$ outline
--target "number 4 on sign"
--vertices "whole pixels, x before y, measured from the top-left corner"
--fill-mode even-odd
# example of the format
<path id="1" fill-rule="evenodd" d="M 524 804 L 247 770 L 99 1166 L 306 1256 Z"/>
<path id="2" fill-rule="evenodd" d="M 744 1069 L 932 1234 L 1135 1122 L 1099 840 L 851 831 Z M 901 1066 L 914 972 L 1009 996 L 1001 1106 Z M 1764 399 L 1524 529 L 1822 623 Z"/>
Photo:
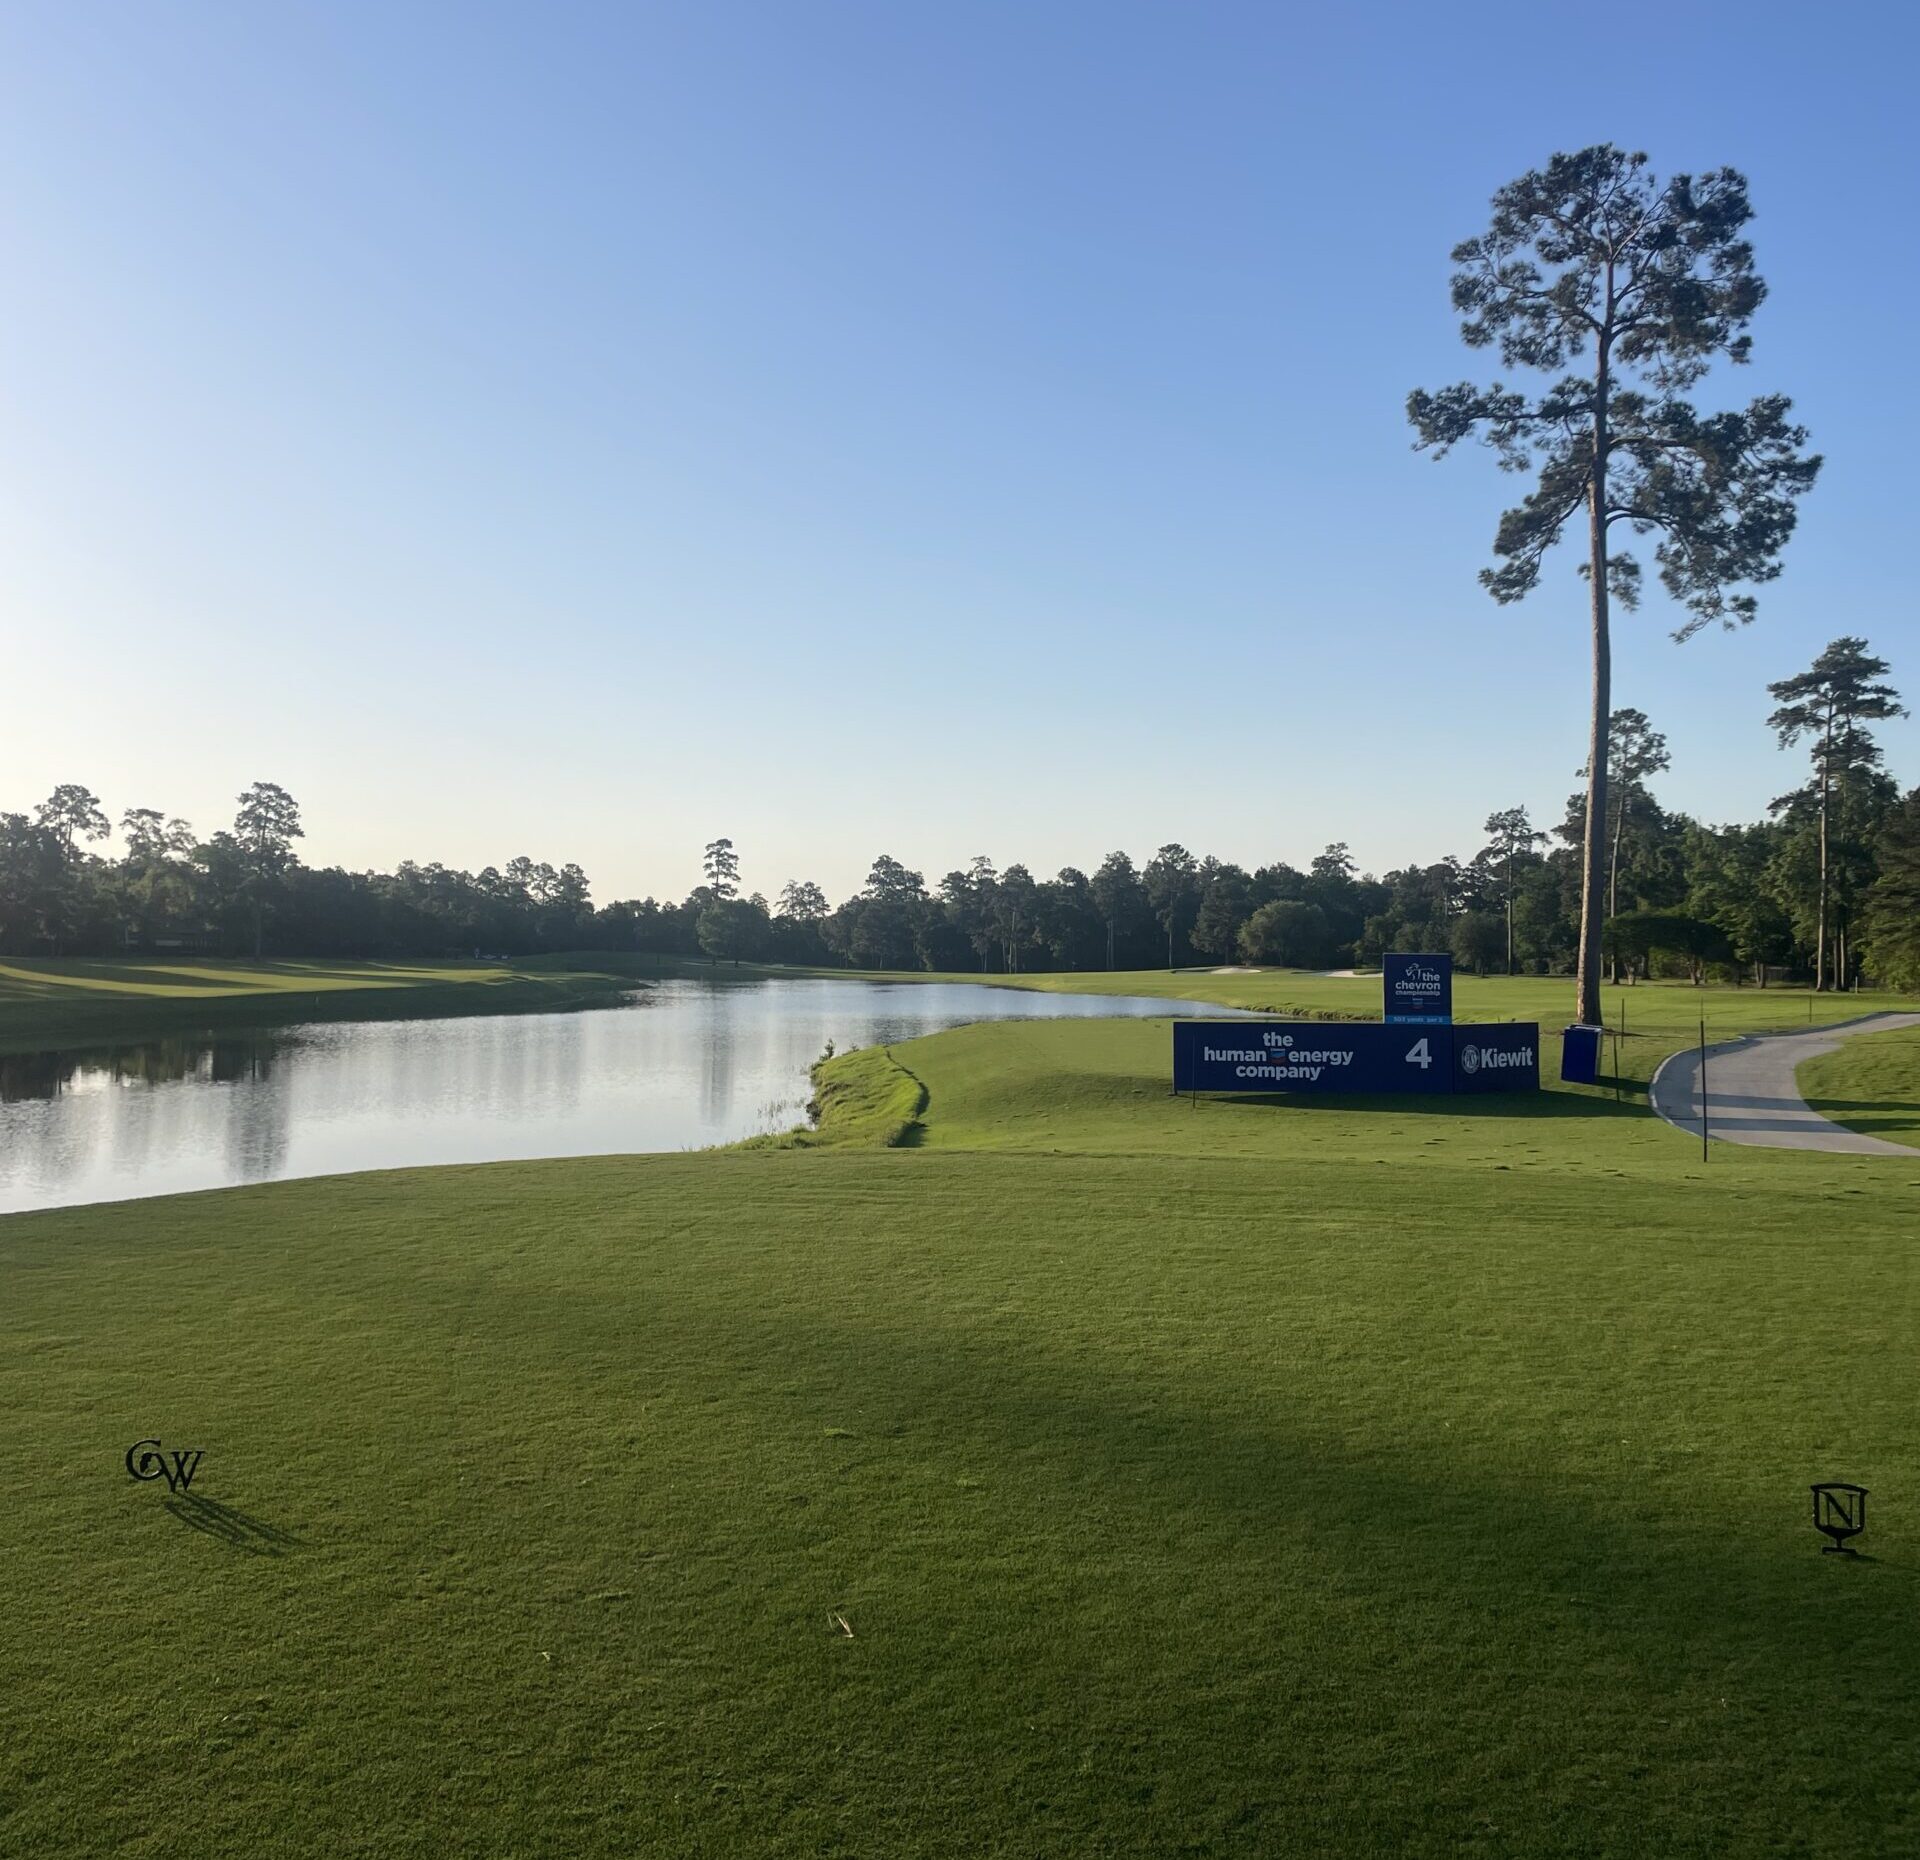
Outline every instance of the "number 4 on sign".
<path id="1" fill-rule="evenodd" d="M 1423 1070 L 1428 1069 L 1433 1062 L 1429 1050 L 1429 1038 L 1423 1035 L 1406 1054 L 1406 1062 L 1418 1066 Z"/>

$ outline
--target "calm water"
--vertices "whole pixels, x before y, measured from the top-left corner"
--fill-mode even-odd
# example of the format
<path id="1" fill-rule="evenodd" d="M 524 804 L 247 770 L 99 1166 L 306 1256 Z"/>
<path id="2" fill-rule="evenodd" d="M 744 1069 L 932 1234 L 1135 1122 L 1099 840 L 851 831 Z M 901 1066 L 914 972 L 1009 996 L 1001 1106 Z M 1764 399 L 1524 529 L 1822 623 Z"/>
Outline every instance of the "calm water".
<path id="1" fill-rule="evenodd" d="M 225 1038 L 173 1038 L 118 1049 L 0 1058 L 0 1212 L 382 1167 L 686 1148 L 723 1142 L 804 1123 L 809 1069 L 830 1038 L 841 1052 L 981 1020 L 1109 1016 L 1226 1015 L 1232 1010 L 1138 998 L 1059 995 L 968 985 L 782 979 L 743 984 L 665 983 L 638 993 L 628 1005 L 564 1014 L 303 1026 Z"/>

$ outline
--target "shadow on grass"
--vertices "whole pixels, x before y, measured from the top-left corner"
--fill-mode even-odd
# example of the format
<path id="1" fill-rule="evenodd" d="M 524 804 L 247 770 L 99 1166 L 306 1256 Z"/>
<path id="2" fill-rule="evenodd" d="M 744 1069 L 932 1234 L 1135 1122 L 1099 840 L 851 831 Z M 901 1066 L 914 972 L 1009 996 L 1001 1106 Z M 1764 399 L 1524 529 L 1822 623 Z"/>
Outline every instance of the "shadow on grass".
<path id="1" fill-rule="evenodd" d="M 1829 1116 L 1839 1116 L 1849 1113 L 1873 1114 L 1876 1125 L 1897 1128 L 1920 1128 L 1920 1103 L 1897 1100 L 1848 1100 L 1825 1097 L 1816 1097 L 1805 1100 L 1811 1109 Z"/>
<path id="2" fill-rule="evenodd" d="M 219 1501 L 190 1493 L 165 1498 L 162 1506 L 189 1528 L 213 1537 L 246 1554 L 277 1557 L 302 1544 L 303 1540 L 293 1533 L 242 1512 Z"/>
<path id="3" fill-rule="evenodd" d="M 1174 1516 L 1205 1522 L 1234 1544 L 1263 1547 L 1278 1576 L 1275 1613 L 1326 1610 L 1356 1653 L 1316 1674 L 1324 1696 L 1384 1733 L 1419 1728 L 1439 1765 L 1480 1759 L 1485 1740 L 1513 1735 L 1501 1711 L 1545 1713 L 1563 1732 L 1616 1740 L 1652 1772 L 1704 1762 L 1740 1766 L 1741 1732 L 1694 1721 L 1736 1671 L 1773 1729 L 1757 1753 L 1769 1763 L 1813 1772 L 1866 1832 L 1908 1786 L 1911 1662 L 1919 1649 L 1906 1566 L 1821 1557 L 1811 1529 L 1800 1539 L 1669 1489 L 1630 1496 L 1591 1487 L 1578 1460 L 1507 1478 L 1480 1461 L 1342 1444 L 1337 1430 L 1298 1431 L 1280 1404 L 1266 1417 L 1182 1401 L 1156 1376 L 1090 1376 L 1084 1363 L 1058 1364 L 1002 1333 L 980 1347 L 867 1328 L 852 1336 L 810 1336 L 804 1355 L 834 1364 L 836 1397 L 902 1423 L 934 1415 L 956 1464 L 992 1463 L 1044 1510 L 1087 1509 L 1082 1549 L 1095 1564 L 1136 1540 L 1152 1542 Z M 1411 1636 L 1420 1646 L 1402 1678 L 1420 1697 L 1383 1703 L 1376 1690 L 1383 1653 Z M 1253 1744 L 1259 1714 L 1219 1703 L 1195 1707 L 1227 1745 Z M 1442 1732 L 1429 1714 L 1455 1689 L 1458 1726 Z M 1661 1741 L 1679 1720 L 1695 1726 L 1679 1756 L 1664 1752 Z M 794 1339 L 771 1326 L 764 1358 L 790 1356 Z M 1785 1482 L 1778 1516 L 1798 1518 L 1802 1489 Z M 1489 1713 L 1468 1701 L 1475 1685 L 1508 1704 Z M 1824 1800 L 1801 1832 L 1831 1833 Z"/>
<path id="4" fill-rule="evenodd" d="M 1350 1095 L 1277 1092 L 1200 1094 L 1203 1101 L 1289 1112 L 1373 1112 L 1397 1116 L 1428 1115 L 1457 1118 L 1548 1120 L 1642 1116 L 1646 1085 L 1622 1079 L 1620 1089 L 1631 1097 L 1623 1100 L 1566 1091 Z M 1601 1082 L 1606 1091 L 1614 1088 L 1611 1080 Z"/>

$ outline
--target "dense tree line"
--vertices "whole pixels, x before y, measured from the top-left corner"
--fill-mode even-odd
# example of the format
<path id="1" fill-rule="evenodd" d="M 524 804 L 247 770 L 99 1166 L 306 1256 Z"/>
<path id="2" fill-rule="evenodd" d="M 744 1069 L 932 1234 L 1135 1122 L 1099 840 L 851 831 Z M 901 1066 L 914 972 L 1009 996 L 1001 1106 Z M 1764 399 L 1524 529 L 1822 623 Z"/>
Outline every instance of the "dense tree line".
<path id="1" fill-rule="evenodd" d="M 586 873 L 521 856 L 475 873 L 409 861 L 390 873 L 307 866 L 298 859 L 300 808 L 281 787 L 258 782 L 241 797 L 233 825 L 201 839 L 186 822 L 140 806 L 122 813 L 118 857 L 94 851 L 113 831 L 98 797 L 65 783 L 30 813 L 0 813 L 0 950 L 14 955 L 197 951 L 355 957 L 608 951 L 740 961 L 993 973 L 1246 963 L 1318 968 L 1374 963 L 1386 949 L 1448 950 L 1478 972 L 1569 973 L 1577 962 L 1589 785 L 1584 780 L 1549 831 L 1518 805 L 1491 813 L 1474 852 L 1374 875 L 1359 872 L 1344 843 L 1331 844 L 1302 870 L 1280 861 L 1250 869 L 1170 843 L 1139 864 L 1123 850 L 1048 878 L 982 857 L 931 882 L 887 853 L 876 858 L 861 890 L 834 909 L 817 883 L 792 880 L 772 899 L 742 890 L 740 857 L 729 838 L 705 847 L 702 882 L 684 900 L 593 903 Z M 1920 985 L 1920 789 L 1900 800 L 1870 726 L 1902 712 L 1885 663 L 1853 636 L 1834 641 L 1806 672 L 1770 686 L 1778 742 L 1807 752 L 1806 778 L 1753 823 L 1711 826 L 1661 805 L 1652 783 L 1671 763 L 1665 738 L 1638 709 L 1615 710 L 1608 728 L 1604 952 L 1613 976 L 1805 973 L 1834 988 L 1866 978 Z"/>

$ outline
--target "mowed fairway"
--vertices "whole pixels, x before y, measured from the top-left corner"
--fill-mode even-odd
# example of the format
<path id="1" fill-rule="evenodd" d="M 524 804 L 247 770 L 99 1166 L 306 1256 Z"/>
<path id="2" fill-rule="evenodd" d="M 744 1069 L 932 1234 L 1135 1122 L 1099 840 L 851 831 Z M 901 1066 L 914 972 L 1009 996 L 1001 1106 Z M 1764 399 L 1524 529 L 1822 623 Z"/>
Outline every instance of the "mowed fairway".
<path id="1" fill-rule="evenodd" d="M 1893 1854 L 1920 1846 L 1919 1161 L 1696 1148 L 1625 1099 L 1569 1091 L 1460 1109 L 1170 1100 L 1164 1024 L 1061 1022 L 975 1027 L 836 1062 L 859 1144 L 358 1176 L 0 1220 L 0 1398 L 12 1470 L 0 1527 L 0 1852 L 43 1853 L 711 1854 Z M 1821 1477 L 1871 1486 L 1870 1561 L 1820 1556 L 1806 1488 Z M 149 1435 L 207 1453 L 190 1497 L 128 1481 L 121 1455 Z"/>
<path id="2" fill-rule="evenodd" d="M 608 1003 L 628 984 L 622 975 L 601 968 L 576 970 L 553 958 L 518 962 L 375 962 L 154 956 L 121 960 L 0 958 L 0 1055 L 179 1034 L 207 1033 L 300 1021 L 423 1017 L 555 1010 Z"/>
<path id="3" fill-rule="evenodd" d="M 1907 1028 L 1863 1036 L 1799 1068 L 1797 1083 L 1809 1103 L 1834 1121 L 1871 1135 L 1920 1148 L 1920 1028 Z"/>

